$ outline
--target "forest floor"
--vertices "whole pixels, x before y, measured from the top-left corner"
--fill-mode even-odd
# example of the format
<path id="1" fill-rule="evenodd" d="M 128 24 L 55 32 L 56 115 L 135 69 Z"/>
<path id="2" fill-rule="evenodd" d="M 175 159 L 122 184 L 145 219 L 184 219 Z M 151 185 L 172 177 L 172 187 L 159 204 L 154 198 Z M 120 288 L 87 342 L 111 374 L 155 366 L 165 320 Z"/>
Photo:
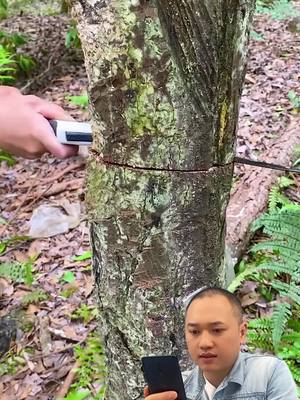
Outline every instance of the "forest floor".
<path id="1" fill-rule="evenodd" d="M 86 156 L 84 154 L 61 162 L 48 154 L 35 161 L 18 159 L 15 165 L 10 168 L 4 161 L 0 166 L 0 263 L 20 263 L 25 273 L 20 276 L 0 277 L 0 317 L 10 315 L 17 320 L 17 338 L 10 350 L 0 361 L 0 400 L 54 399 L 59 393 L 65 395 L 70 384 L 90 390 L 92 398 L 97 398 L 96 394 L 101 383 L 101 360 L 93 358 L 89 352 L 89 345 L 101 352 L 101 345 L 94 343 L 99 339 L 93 277 L 91 272 L 89 237 L 84 205 Z M 292 19 L 274 20 L 268 15 L 256 15 L 250 45 L 249 61 L 241 105 L 236 155 L 260 159 L 264 153 L 287 128 L 292 118 L 300 118 L 297 114 L 299 107 L 289 98 L 293 90 L 300 102 L 300 33 L 294 32 Z M 35 75 L 17 85 L 26 91 L 41 96 L 62 106 L 76 119 L 84 121 L 89 119 L 88 112 L 71 104 L 66 97 L 83 94 L 87 87 L 87 79 L 81 56 L 75 51 L 65 49 L 65 37 L 68 27 L 68 18 L 64 16 L 35 16 L 26 14 L 12 17 L 0 24 L 2 30 L 25 32 L 30 35 L 28 43 L 24 48 L 25 54 L 31 54 L 39 61 Z M 60 210 L 65 216 L 71 216 L 73 225 L 67 232 L 47 238 L 28 239 L 30 220 L 37 207 L 51 205 L 53 210 Z M 244 168 L 240 165 L 235 168 L 236 181 L 243 175 Z M 293 189 L 289 195 L 299 202 L 299 191 Z M 73 376 L 72 369 L 75 365 L 78 369 L 77 377 Z M 300 182 L 295 176 L 299 188 Z"/>

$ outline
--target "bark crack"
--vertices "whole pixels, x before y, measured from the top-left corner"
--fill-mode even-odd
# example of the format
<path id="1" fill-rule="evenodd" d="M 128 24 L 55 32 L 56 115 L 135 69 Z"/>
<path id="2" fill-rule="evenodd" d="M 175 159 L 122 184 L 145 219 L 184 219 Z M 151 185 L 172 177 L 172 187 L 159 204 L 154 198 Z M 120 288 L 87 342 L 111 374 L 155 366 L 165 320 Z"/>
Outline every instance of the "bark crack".
<path id="1" fill-rule="evenodd" d="M 177 173 L 198 173 L 196 172 L 202 173 L 209 172 L 215 169 L 227 167 L 231 165 L 233 166 L 233 161 L 228 163 L 220 164 L 213 164 L 207 168 L 191 169 L 174 169 L 149 167 L 145 166 L 136 165 L 132 165 L 125 163 L 119 163 L 107 159 L 102 157 L 95 149 L 90 150 L 100 163 L 110 166 L 124 168 L 132 170 L 143 171 L 151 171 Z"/>

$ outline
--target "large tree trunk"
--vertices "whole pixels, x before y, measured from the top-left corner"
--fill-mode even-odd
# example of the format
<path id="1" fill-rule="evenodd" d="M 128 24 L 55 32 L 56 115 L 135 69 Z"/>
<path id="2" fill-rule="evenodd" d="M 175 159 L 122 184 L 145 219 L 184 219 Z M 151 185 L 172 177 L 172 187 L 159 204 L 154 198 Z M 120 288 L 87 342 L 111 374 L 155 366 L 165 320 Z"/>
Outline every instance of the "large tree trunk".
<path id="1" fill-rule="evenodd" d="M 108 384 L 106 399 L 142 399 L 143 380 L 140 369 L 140 357 L 146 354 L 175 354 L 184 359 L 182 300 L 185 295 L 200 286 L 217 283 L 224 284 L 225 275 L 223 262 L 226 207 L 232 178 L 232 165 L 239 99 L 244 75 L 249 20 L 253 9 L 254 0 L 156 0 L 114 0 L 100 1 L 74 0 L 73 5 L 84 50 L 90 85 L 89 90 L 93 118 L 94 142 L 89 170 L 87 203 L 91 222 L 91 235 L 94 257 L 94 269 L 98 288 L 102 331 L 106 348 L 108 371 Z"/>

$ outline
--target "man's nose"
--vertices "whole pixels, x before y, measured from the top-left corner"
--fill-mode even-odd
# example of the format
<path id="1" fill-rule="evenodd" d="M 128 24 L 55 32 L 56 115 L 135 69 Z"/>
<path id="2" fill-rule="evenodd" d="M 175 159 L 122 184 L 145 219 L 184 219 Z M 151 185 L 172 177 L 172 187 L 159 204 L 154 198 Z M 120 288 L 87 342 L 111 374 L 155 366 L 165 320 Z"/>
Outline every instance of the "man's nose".
<path id="1" fill-rule="evenodd" d="M 208 349 L 212 347 L 213 347 L 213 342 L 211 336 L 208 332 L 202 332 L 201 336 L 199 338 L 199 343 L 198 341 L 199 348 L 204 349 Z"/>

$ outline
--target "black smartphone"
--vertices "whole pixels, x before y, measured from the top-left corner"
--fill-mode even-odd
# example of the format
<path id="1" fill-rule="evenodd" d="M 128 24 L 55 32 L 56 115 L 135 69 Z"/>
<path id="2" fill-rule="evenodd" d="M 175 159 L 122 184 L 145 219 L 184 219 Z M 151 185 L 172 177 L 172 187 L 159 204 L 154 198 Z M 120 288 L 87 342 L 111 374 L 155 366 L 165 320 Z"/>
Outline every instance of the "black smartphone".
<path id="1" fill-rule="evenodd" d="M 147 357 L 142 357 L 142 369 L 143 373 L 151 394 L 163 392 L 168 391 L 176 391 L 178 395 L 177 400 L 187 400 L 186 397 L 183 381 L 177 357 L 173 356 L 149 356 Z"/>

